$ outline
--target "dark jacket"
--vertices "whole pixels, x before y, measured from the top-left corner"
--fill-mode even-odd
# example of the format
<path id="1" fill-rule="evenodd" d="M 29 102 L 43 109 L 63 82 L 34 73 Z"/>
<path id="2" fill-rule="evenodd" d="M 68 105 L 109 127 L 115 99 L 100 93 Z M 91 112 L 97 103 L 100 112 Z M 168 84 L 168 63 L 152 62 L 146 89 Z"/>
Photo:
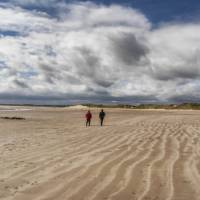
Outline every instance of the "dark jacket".
<path id="1" fill-rule="evenodd" d="M 85 116 L 87 120 L 90 120 L 92 118 L 92 114 L 89 112 L 87 112 L 87 114 Z"/>
<path id="2" fill-rule="evenodd" d="M 102 111 L 99 113 L 99 118 L 102 119 L 104 118 L 106 114 L 104 113 L 106 112 Z"/>

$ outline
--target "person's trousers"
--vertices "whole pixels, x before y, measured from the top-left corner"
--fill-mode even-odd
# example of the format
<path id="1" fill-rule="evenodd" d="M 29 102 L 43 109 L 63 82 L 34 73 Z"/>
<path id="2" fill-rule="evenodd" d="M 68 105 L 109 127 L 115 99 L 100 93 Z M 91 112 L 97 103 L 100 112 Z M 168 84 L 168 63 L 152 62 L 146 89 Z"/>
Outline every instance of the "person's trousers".
<path id="1" fill-rule="evenodd" d="M 90 124 L 91 120 L 89 119 L 87 119 L 86 122 L 86 126 L 90 126 Z"/>
<path id="2" fill-rule="evenodd" d="M 104 118 L 100 118 L 100 123 L 102 127 L 103 125 Z"/>

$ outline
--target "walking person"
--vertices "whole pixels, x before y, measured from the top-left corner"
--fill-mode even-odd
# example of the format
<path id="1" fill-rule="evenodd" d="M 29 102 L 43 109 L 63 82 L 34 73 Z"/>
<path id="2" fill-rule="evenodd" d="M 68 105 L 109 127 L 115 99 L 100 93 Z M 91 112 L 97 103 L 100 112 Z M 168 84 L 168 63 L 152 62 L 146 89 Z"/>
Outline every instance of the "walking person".
<path id="1" fill-rule="evenodd" d="M 92 116 L 92 115 L 89 109 L 85 116 L 86 118 L 86 128 L 88 125 L 89 127 L 91 122 Z"/>
<path id="2" fill-rule="evenodd" d="M 102 126 L 103 126 L 103 122 L 106 114 L 105 113 L 103 110 L 103 108 L 99 114 L 100 124 Z"/>

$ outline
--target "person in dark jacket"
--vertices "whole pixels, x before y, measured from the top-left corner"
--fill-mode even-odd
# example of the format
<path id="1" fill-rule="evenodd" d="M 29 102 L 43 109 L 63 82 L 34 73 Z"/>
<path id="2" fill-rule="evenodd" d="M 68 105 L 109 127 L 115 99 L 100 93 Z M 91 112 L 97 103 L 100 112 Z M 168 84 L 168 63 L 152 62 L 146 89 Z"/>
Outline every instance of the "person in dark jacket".
<path id="1" fill-rule="evenodd" d="M 89 109 L 85 116 L 86 118 L 86 128 L 88 125 L 89 127 L 91 122 L 92 116 L 92 115 Z"/>
<path id="2" fill-rule="evenodd" d="M 103 126 L 103 122 L 106 114 L 105 113 L 103 110 L 103 108 L 99 114 L 100 124 L 102 126 Z"/>

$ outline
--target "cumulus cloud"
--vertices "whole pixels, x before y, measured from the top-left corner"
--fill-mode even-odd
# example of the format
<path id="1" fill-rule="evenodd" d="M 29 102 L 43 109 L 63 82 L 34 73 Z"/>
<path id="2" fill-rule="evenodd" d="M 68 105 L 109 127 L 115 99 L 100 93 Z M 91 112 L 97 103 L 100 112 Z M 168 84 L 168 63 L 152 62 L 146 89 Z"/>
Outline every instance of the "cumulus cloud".
<path id="1" fill-rule="evenodd" d="M 135 9 L 118 5 L 105 6 L 89 2 L 83 3 L 62 3 L 63 7 L 58 6 L 58 16 L 53 17 L 46 13 L 33 10 L 28 10 L 15 5 L 24 5 L 27 1 L 12 0 L 12 3 L 0 5 L 0 95 L 4 99 L 12 96 L 21 101 L 50 101 L 61 102 L 70 101 L 117 102 L 173 102 L 179 102 L 190 99 L 200 100 L 199 91 L 200 64 L 199 51 L 200 37 L 198 33 L 200 29 L 200 25 L 192 23 L 182 24 L 175 23 L 171 24 L 165 24 L 155 29 L 145 15 Z M 43 4 L 57 2 L 53 0 L 47 1 L 41 0 L 36 3 Z M 29 4 L 36 4 L 34 0 Z"/>

